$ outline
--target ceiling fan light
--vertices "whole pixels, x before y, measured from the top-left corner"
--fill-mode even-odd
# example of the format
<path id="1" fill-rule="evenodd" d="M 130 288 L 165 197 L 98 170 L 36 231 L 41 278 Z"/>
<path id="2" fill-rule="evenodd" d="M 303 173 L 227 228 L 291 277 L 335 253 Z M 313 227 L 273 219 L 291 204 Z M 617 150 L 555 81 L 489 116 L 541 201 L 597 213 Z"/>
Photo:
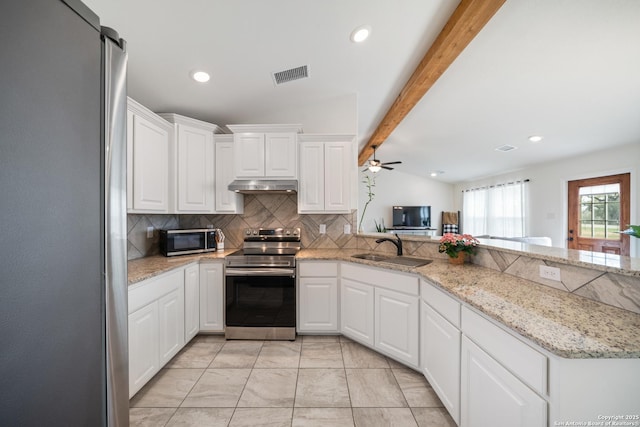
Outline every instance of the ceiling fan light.
<path id="1" fill-rule="evenodd" d="M 381 170 L 381 166 L 377 165 L 372 165 L 368 168 L 372 173 L 376 173 L 380 171 Z"/>

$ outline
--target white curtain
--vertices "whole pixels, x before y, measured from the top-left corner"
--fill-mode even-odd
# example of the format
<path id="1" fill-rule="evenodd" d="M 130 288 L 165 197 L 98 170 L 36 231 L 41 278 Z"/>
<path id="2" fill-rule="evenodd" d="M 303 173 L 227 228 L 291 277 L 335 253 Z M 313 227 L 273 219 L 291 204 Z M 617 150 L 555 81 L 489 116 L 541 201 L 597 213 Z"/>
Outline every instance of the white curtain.
<path id="1" fill-rule="evenodd" d="M 526 180 L 487 187 L 465 190 L 463 194 L 463 228 L 465 233 L 475 235 L 487 235 L 499 237 L 524 237 L 526 232 L 527 190 Z"/>

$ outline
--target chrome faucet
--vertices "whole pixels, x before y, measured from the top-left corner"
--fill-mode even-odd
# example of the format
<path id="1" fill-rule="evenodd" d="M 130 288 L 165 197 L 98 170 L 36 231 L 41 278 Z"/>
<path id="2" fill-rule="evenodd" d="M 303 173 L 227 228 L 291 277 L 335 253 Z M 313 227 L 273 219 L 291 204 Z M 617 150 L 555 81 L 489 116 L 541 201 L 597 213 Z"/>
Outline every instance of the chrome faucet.
<path id="1" fill-rule="evenodd" d="M 397 250 L 397 256 L 402 256 L 403 252 L 402 246 L 402 242 L 399 236 L 397 234 L 396 237 L 397 241 L 390 238 L 381 238 L 377 240 L 376 239 L 376 243 L 381 243 L 385 241 L 388 241 L 392 243 L 396 246 Z"/>

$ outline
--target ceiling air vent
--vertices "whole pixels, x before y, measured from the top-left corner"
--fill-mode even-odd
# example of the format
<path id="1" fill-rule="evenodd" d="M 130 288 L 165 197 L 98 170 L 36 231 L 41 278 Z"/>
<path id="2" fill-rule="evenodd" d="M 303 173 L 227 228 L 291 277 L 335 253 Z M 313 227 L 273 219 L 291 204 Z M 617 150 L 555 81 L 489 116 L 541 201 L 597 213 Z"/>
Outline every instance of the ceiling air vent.
<path id="1" fill-rule="evenodd" d="M 496 151 L 506 152 L 511 151 L 517 149 L 517 147 L 510 145 L 506 144 L 499 147 L 495 148 Z"/>
<path id="2" fill-rule="evenodd" d="M 299 67 L 277 72 L 275 72 L 272 74 L 274 82 L 276 86 L 285 83 L 296 80 L 307 78 L 309 77 L 309 69 L 307 65 Z"/>

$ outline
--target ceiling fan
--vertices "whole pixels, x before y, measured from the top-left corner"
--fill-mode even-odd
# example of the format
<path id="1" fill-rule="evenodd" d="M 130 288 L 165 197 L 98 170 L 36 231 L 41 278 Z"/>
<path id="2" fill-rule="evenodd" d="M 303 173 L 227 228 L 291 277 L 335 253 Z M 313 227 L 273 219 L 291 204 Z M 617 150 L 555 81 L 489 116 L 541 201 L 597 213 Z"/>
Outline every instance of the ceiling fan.
<path id="1" fill-rule="evenodd" d="M 393 170 L 394 168 L 387 166 L 394 164 L 399 164 L 403 163 L 400 161 L 388 162 L 384 163 L 376 159 L 376 151 L 377 145 L 372 145 L 373 151 L 374 151 L 373 155 L 373 159 L 369 160 L 369 166 L 363 170 L 363 172 L 368 170 L 374 173 L 376 173 L 382 169 Z"/>

